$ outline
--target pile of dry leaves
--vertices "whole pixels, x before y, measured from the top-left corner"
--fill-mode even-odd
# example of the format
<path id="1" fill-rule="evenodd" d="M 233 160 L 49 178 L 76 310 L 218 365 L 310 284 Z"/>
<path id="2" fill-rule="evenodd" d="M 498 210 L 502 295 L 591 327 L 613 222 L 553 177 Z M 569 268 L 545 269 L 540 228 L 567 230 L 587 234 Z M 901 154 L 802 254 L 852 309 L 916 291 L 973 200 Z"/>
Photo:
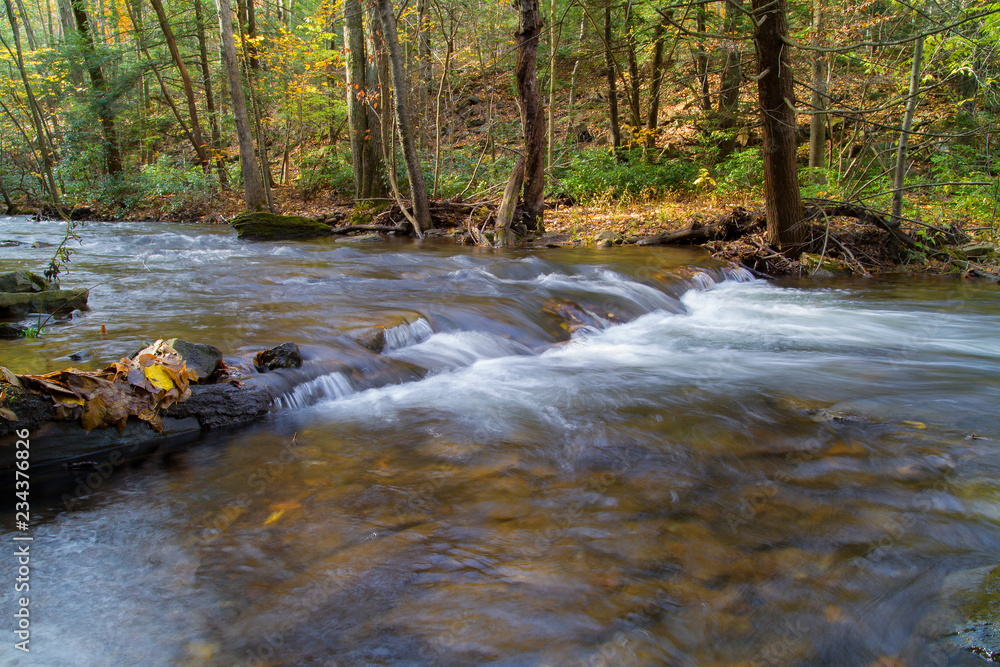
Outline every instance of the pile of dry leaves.
<path id="1" fill-rule="evenodd" d="M 191 392 L 189 385 L 197 380 L 197 373 L 187 368 L 187 364 L 178 352 L 162 340 L 157 340 L 130 359 L 123 358 L 100 371 L 88 372 L 71 369 L 40 375 L 15 375 L 6 369 L 2 369 L 4 378 L 13 385 L 49 395 L 54 403 L 57 417 L 63 419 L 80 419 L 85 431 L 113 426 L 122 431 L 130 415 L 137 417 L 158 432 L 164 430 L 160 414 L 172 405 L 186 400 Z"/>

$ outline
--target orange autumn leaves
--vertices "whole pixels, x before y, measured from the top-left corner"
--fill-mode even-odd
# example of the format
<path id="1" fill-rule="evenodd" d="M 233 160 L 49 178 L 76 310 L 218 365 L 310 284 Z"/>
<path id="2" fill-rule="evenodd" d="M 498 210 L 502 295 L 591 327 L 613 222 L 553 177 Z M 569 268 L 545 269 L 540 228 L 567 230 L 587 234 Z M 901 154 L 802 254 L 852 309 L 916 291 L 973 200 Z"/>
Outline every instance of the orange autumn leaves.
<path id="1" fill-rule="evenodd" d="M 130 359 L 123 358 L 100 371 L 86 372 L 70 369 L 37 376 L 23 375 L 17 377 L 26 388 L 47 393 L 54 401 L 57 417 L 65 419 L 80 419 L 85 431 L 116 426 L 121 432 L 130 416 L 135 416 L 158 432 L 163 430 L 161 413 L 172 405 L 186 400 L 190 395 L 189 384 L 197 379 L 196 373 L 189 369 L 181 356 L 162 340 L 158 340 Z"/>

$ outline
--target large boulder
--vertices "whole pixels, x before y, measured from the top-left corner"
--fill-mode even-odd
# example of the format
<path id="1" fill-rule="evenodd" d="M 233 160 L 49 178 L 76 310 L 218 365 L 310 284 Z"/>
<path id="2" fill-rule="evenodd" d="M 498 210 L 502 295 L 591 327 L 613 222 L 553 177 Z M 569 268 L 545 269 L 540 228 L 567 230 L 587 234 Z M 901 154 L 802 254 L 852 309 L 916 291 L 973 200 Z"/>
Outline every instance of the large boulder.
<path id="1" fill-rule="evenodd" d="M 49 287 L 44 278 L 33 273 L 21 270 L 0 274 L 0 293 L 31 293 L 43 291 Z"/>
<path id="2" fill-rule="evenodd" d="M 86 310 L 90 290 L 82 289 L 76 290 L 47 290 L 43 292 L 30 293 L 26 292 L 0 292 L 0 318 L 19 318 L 30 313 L 56 313 L 68 315 L 74 309 Z"/>
<path id="3" fill-rule="evenodd" d="M 285 216 L 262 212 L 240 214 L 230 222 L 237 231 L 239 239 L 258 240 L 276 240 L 316 238 L 331 235 L 331 227 L 325 224 L 309 218 L 300 216 Z"/>

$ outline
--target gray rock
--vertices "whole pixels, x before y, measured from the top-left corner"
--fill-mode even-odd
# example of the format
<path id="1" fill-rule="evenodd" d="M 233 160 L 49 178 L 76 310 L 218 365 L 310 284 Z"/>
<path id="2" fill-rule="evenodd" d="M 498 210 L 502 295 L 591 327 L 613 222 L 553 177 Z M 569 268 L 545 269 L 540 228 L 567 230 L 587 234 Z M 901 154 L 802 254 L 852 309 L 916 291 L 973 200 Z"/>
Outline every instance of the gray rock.
<path id="1" fill-rule="evenodd" d="M 254 366 L 260 372 L 272 371 L 281 368 L 297 368 L 301 367 L 303 362 L 301 354 L 296 344 L 289 342 L 282 344 L 258 353 L 254 357 Z"/>
<path id="2" fill-rule="evenodd" d="M 74 309 L 86 310 L 89 291 L 85 289 L 78 290 L 49 290 L 37 293 L 10 293 L 0 292 L 0 318 L 16 318 L 31 313 L 57 313 L 67 315 Z"/>
<path id="3" fill-rule="evenodd" d="M 13 323 L 0 323 L 0 338 L 18 338 L 23 337 L 27 329 L 19 324 Z"/>
<path id="4" fill-rule="evenodd" d="M 600 232 L 593 237 L 593 242 L 597 245 L 603 247 L 610 247 L 621 242 L 621 235 L 611 230 L 605 230 Z"/>
<path id="5" fill-rule="evenodd" d="M 46 282 L 42 277 L 27 271 L 16 271 L 0 274 L 0 292 L 11 293 L 31 293 L 43 291 L 46 287 Z"/>
<path id="6" fill-rule="evenodd" d="M 202 381 L 213 373 L 218 367 L 222 359 L 222 353 L 215 345 L 194 343 L 174 338 L 164 341 L 176 351 L 186 363 L 188 369 L 195 371 L 198 377 L 198 381 Z"/>

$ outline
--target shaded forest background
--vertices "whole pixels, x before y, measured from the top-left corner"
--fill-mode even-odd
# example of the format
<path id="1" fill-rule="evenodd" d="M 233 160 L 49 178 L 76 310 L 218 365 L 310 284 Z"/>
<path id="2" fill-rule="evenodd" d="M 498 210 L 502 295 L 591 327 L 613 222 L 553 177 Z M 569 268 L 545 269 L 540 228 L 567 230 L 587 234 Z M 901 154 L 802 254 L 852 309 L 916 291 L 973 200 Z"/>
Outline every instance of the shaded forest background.
<path id="1" fill-rule="evenodd" d="M 86 207 L 98 217 L 197 219 L 239 206 L 248 182 L 260 183 L 265 205 L 279 210 L 320 208 L 355 200 L 358 210 L 377 210 L 392 199 L 411 201 L 414 188 L 397 111 L 403 101 L 423 190 L 431 200 L 499 202 L 525 148 L 517 43 L 526 6 L 537 13 L 537 87 L 543 124 L 544 194 L 549 202 L 628 205 L 672 199 L 737 202 L 763 198 L 759 81 L 766 76 L 754 47 L 762 9 L 739 1 L 665 3 L 600 0 L 525 0 L 516 7 L 501 1 L 277 0 L 6 0 L 0 35 L 0 193 L 8 210 Z M 804 201 L 831 206 L 862 206 L 928 235 L 957 222 L 967 231 L 995 235 L 999 180 L 996 173 L 1000 3 L 978 1 L 790 1 L 781 58 L 791 67 L 794 94 L 784 99 L 795 123 L 797 182 Z M 226 59 L 226 26 L 232 30 L 233 56 Z"/>

